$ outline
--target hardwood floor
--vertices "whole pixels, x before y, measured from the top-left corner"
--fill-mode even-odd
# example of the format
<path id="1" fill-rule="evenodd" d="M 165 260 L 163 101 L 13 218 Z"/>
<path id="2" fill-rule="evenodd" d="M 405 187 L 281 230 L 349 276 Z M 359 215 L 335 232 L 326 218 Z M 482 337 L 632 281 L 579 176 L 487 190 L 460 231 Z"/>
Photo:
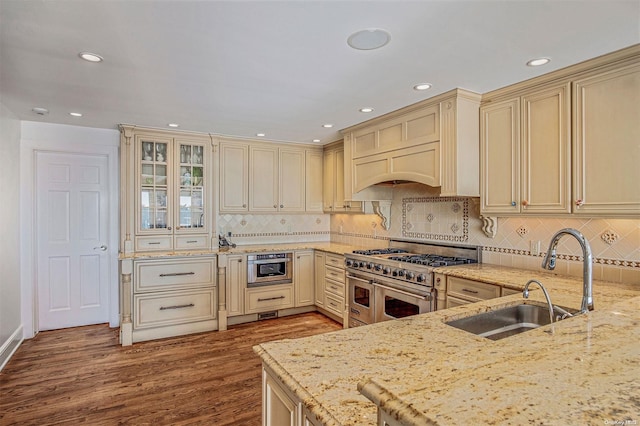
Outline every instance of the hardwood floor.
<path id="1" fill-rule="evenodd" d="M 318 313 L 310 313 L 229 327 L 228 331 L 206 333 L 134 344 L 128 347 L 118 346 L 118 330 L 99 325 L 42 332 L 33 339 L 25 341 L 0 374 L 0 425 L 49 425 L 53 424 L 130 425 L 261 425 L 261 361 L 251 348 L 261 342 L 308 336 L 341 329 L 341 325 Z"/>

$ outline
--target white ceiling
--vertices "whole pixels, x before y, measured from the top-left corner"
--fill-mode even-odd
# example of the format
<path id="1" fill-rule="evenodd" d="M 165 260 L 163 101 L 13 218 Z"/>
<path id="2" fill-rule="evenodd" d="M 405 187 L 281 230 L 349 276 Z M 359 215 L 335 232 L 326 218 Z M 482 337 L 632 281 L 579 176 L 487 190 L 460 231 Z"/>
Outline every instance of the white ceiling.
<path id="1" fill-rule="evenodd" d="M 640 1 L 596 0 L 404 1 L 271 1 L 15 0 L 0 0 L 0 102 L 21 119 L 114 129 L 119 122 L 164 128 L 171 122 L 180 123 L 180 129 L 254 138 L 261 131 L 271 140 L 326 143 L 339 138 L 338 130 L 458 87 L 482 93 L 640 42 Z M 383 28 L 392 34 L 391 42 L 380 50 L 354 51 L 345 43 L 350 33 L 367 28 Z M 97 53 L 106 59 L 100 65 L 83 61 L 77 56 L 82 50 Z M 525 67 L 526 60 L 542 56 L 551 57 L 551 64 L 538 68 Z M 413 85 L 423 82 L 433 83 L 433 88 L 424 92 L 413 91 Z M 45 107 L 51 112 L 44 117 L 32 113 L 32 107 Z M 360 114 L 359 107 L 374 107 L 374 113 Z M 80 118 L 69 117 L 71 110 L 85 114 Z M 321 128 L 323 123 L 334 123 L 334 129 Z"/>

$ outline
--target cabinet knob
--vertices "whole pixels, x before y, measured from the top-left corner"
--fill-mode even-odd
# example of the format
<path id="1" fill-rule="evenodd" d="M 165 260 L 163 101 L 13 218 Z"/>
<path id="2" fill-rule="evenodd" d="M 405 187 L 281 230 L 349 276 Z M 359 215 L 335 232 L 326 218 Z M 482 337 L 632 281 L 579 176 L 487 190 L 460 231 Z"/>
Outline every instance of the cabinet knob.
<path id="1" fill-rule="evenodd" d="M 170 232 L 172 229 L 172 227 L 170 226 L 167 228 Z"/>
<path id="2" fill-rule="evenodd" d="M 515 207 L 517 204 L 515 201 L 512 201 L 511 204 L 511 206 Z"/>
<path id="3" fill-rule="evenodd" d="M 584 203 L 585 202 L 581 199 L 577 199 L 575 202 L 575 204 L 578 208 L 582 206 Z"/>
<path id="4" fill-rule="evenodd" d="M 274 203 L 273 208 L 277 208 L 277 204 L 276 206 Z"/>
<path id="5" fill-rule="evenodd" d="M 280 208 L 284 208 L 284 205 L 282 204 L 281 203 Z"/>
<path id="6" fill-rule="evenodd" d="M 522 202 L 522 206 L 526 208 L 529 204 L 528 201 L 524 200 Z"/>

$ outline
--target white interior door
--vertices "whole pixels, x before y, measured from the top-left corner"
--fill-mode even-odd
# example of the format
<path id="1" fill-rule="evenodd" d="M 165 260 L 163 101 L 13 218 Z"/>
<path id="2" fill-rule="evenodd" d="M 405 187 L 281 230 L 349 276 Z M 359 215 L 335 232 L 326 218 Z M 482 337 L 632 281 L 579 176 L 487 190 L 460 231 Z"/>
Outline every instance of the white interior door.
<path id="1" fill-rule="evenodd" d="M 37 273 L 38 330 L 46 330 L 109 322 L 109 252 L 107 248 L 108 238 L 109 189 L 108 160 L 106 156 L 100 155 L 36 152 L 36 216 Z"/>

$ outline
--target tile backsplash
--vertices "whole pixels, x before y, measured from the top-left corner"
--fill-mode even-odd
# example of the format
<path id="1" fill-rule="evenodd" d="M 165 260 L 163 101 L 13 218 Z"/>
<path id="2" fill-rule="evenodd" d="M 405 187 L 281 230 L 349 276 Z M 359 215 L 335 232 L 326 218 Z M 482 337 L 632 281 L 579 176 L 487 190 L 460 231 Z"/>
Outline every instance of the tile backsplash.
<path id="1" fill-rule="evenodd" d="M 257 244 L 300 242 L 311 241 L 330 241 L 330 216 L 323 214 L 226 214 L 219 214 L 217 224 L 219 234 L 227 235 L 231 232 L 230 240 L 237 244 Z"/>
<path id="2" fill-rule="evenodd" d="M 494 238 L 487 237 L 482 230 L 482 221 L 479 216 L 479 198 L 438 197 L 438 190 L 417 184 L 404 184 L 394 187 L 394 198 L 391 206 L 390 229 L 385 231 L 380 225 L 382 220 L 374 215 L 332 215 L 331 220 L 331 241 L 368 247 L 386 246 L 391 238 L 445 243 L 477 245 L 482 247 L 482 262 L 535 270 L 541 268 L 542 257 L 546 251 L 552 235 L 558 230 L 564 228 L 575 228 L 585 235 L 591 246 L 594 259 L 593 270 L 595 279 L 640 284 L 640 219 L 612 219 L 519 217 L 499 218 L 497 232 Z M 558 260 L 556 268 L 557 273 L 582 276 L 582 253 L 576 240 L 565 236 L 558 246 Z M 539 244 L 539 254 L 533 251 Z"/>

